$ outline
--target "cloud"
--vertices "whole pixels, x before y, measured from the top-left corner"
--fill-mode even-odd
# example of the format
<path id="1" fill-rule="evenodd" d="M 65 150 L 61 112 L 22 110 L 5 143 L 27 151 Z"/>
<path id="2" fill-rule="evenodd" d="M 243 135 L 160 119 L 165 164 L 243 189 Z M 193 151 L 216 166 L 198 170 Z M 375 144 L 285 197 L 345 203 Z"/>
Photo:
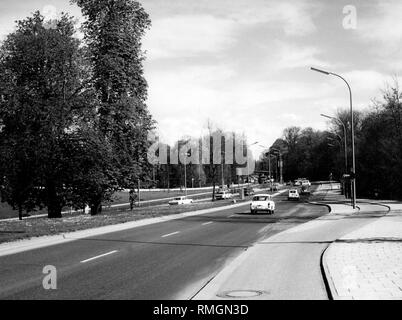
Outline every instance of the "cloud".
<path id="1" fill-rule="evenodd" d="M 400 0 L 383 0 L 374 2 L 370 7 L 370 14 L 366 16 L 360 15 L 358 9 L 357 13 L 358 22 L 356 32 L 364 40 L 374 44 L 377 52 L 381 55 L 400 52 L 402 41 L 402 21 L 400 13 L 402 12 L 402 4 Z"/>
<path id="2" fill-rule="evenodd" d="M 294 36 L 302 36 L 316 32 L 316 27 L 313 21 L 313 15 L 314 9 L 318 6 L 313 6 L 311 2 L 307 1 L 272 1 L 256 0 L 250 5 L 250 1 L 237 1 L 230 6 L 234 12 L 229 11 L 229 16 L 239 23 L 246 25 L 259 24 L 268 24 L 272 27 L 282 29 L 285 35 Z"/>
<path id="3" fill-rule="evenodd" d="M 305 121 L 304 116 L 297 118 L 296 114 L 304 114 L 303 107 L 305 99 L 317 99 L 325 97 L 333 91 L 329 83 L 318 84 L 279 79 L 275 81 L 253 81 L 239 77 L 229 65 L 216 65 L 194 66 L 177 67 L 175 72 L 156 70 L 157 71 L 147 70 L 147 77 L 149 84 L 149 96 L 148 105 L 156 120 L 163 136 L 173 140 L 177 139 L 181 136 L 198 134 L 209 118 L 221 128 L 245 133 L 256 140 L 258 136 L 272 138 L 283 130 L 284 126 Z M 280 118 L 276 115 L 284 113 Z"/>
<path id="4" fill-rule="evenodd" d="M 277 53 L 275 54 L 274 61 L 269 67 L 275 69 L 282 69 L 305 68 L 316 65 L 323 67 L 327 67 L 331 65 L 331 64 L 317 57 L 322 53 L 322 50 L 317 47 L 311 46 L 299 46 L 283 42 L 278 41 L 276 46 L 278 49 Z"/>
<path id="5" fill-rule="evenodd" d="M 298 2 L 297 6 L 295 2 L 289 3 L 284 2 L 276 4 L 272 11 L 278 16 L 278 22 L 283 22 L 283 29 L 286 35 L 298 36 L 312 33 L 316 31 L 316 27 L 312 20 L 311 13 L 309 7 L 306 2 Z"/>
<path id="6" fill-rule="evenodd" d="M 277 119 L 280 121 L 291 121 L 295 123 L 299 122 L 301 118 L 300 116 L 294 113 L 284 113 L 276 116 L 276 120 Z"/>
<path id="7" fill-rule="evenodd" d="M 165 4 L 165 6 L 179 6 L 181 13 L 172 15 L 164 16 L 157 15 L 152 19 L 153 23 L 144 40 L 144 47 L 148 52 L 149 60 L 165 58 L 182 58 L 197 57 L 203 55 L 218 55 L 241 39 L 242 32 L 248 29 L 263 24 L 274 31 L 281 30 L 287 36 L 302 36 L 310 34 L 316 31 L 316 27 L 313 21 L 313 14 L 317 6 L 312 6 L 311 2 L 305 1 L 292 2 L 294 1 L 280 2 L 256 0 L 252 5 L 246 0 L 230 1 L 225 0 L 210 2 L 202 1 L 197 4 L 198 11 L 194 10 L 190 11 L 189 8 L 193 8 L 192 4 L 185 5 L 181 2 L 174 4 Z M 152 12 L 157 10 L 155 5 L 150 7 L 152 18 Z"/>
<path id="8" fill-rule="evenodd" d="M 384 88 L 384 87 L 388 80 L 392 80 L 390 77 L 380 72 L 372 70 L 354 70 L 344 74 L 344 76 L 354 89 L 353 90 L 374 92 Z"/>
<path id="9" fill-rule="evenodd" d="M 386 74 L 373 70 L 353 70 L 349 72 L 342 73 L 342 76 L 347 80 L 351 87 L 352 91 L 353 104 L 354 108 L 361 110 L 365 109 L 371 105 L 372 99 L 378 99 L 382 97 L 382 93 L 381 90 L 385 89 L 387 83 L 393 83 L 392 77 Z M 321 95 L 311 103 L 314 107 L 319 109 L 324 113 L 329 113 L 334 112 L 339 108 L 349 108 L 349 95 L 345 83 L 339 79 L 333 77 L 332 80 L 328 79 L 327 83 L 331 86 L 331 90 L 325 95 Z"/>
<path id="10" fill-rule="evenodd" d="M 234 41 L 233 30 L 234 24 L 231 20 L 217 18 L 211 15 L 178 15 L 159 19 L 154 21 L 150 31 L 149 30 L 144 40 L 144 47 L 148 52 L 148 56 L 150 60 L 161 58 L 175 58 L 192 57 L 218 53 L 230 46 Z"/>

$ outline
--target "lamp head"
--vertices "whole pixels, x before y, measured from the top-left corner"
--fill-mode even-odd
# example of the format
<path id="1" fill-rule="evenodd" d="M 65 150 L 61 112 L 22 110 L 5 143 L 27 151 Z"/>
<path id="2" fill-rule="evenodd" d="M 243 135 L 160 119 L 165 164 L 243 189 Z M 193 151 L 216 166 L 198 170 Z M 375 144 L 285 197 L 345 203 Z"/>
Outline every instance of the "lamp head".
<path id="1" fill-rule="evenodd" d="M 327 75 L 330 75 L 330 72 L 329 72 L 319 69 L 313 67 L 309 68 L 313 71 L 319 72 Z"/>

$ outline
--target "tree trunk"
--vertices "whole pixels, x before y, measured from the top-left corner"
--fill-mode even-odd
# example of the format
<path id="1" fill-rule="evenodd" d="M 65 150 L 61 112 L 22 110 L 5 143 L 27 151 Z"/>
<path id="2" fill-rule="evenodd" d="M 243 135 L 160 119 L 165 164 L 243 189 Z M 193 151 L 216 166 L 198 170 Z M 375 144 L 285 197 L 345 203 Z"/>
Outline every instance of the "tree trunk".
<path id="1" fill-rule="evenodd" d="M 22 207 L 23 206 L 19 205 L 18 206 L 19 220 L 22 220 L 23 215 L 22 214 Z"/>
<path id="2" fill-rule="evenodd" d="M 47 185 L 47 197 L 48 217 L 50 219 L 57 218 L 61 218 L 62 216 L 61 209 L 62 211 L 62 206 L 59 198 L 57 195 L 56 188 L 53 182 L 49 182 Z"/>
<path id="3" fill-rule="evenodd" d="M 90 206 L 91 210 L 91 215 L 93 216 L 98 214 L 102 212 L 102 208 L 101 201 L 102 197 L 100 196 L 99 196 L 94 199 L 93 200 Z"/>
<path id="4" fill-rule="evenodd" d="M 48 204 L 48 217 L 49 219 L 58 218 L 62 218 L 61 207 L 59 203 L 58 203 L 56 199 L 55 201 L 50 201 L 52 202 Z"/>

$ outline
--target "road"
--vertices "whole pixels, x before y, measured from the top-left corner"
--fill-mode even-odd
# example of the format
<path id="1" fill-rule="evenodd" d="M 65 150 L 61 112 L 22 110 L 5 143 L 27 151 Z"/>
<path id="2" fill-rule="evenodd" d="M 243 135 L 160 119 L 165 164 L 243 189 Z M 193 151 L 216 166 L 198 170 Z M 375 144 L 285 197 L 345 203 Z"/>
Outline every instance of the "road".
<path id="1" fill-rule="evenodd" d="M 0 299 L 190 299 L 195 295 L 227 264 L 259 240 L 323 215 L 328 212 L 326 207 L 287 201 L 286 195 L 280 195 L 275 198 L 276 204 L 276 211 L 274 216 L 264 214 L 250 215 L 247 206 L 222 210 L 217 212 L 154 224 L 123 231 L 112 233 L 12 255 L 0 257 Z M 57 272 L 57 290 L 45 290 L 41 284 L 45 275 L 41 272 L 46 265 L 56 266 Z"/>

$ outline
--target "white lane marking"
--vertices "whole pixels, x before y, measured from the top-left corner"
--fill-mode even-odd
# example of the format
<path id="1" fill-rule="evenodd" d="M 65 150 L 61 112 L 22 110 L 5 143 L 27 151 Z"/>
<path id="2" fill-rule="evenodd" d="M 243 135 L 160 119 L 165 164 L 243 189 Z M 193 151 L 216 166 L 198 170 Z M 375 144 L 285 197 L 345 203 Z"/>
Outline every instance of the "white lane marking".
<path id="1" fill-rule="evenodd" d="M 175 232 L 168 234 L 162 236 L 162 238 L 168 237 L 176 234 L 181 233 L 178 231 L 176 232 Z"/>
<path id="2" fill-rule="evenodd" d="M 214 223 L 211 221 L 209 222 L 204 223 L 201 225 L 208 225 Z"/>
<path id="3" fill-rule="evenodd" d="M 113 250 L 113 251 L 105 253 L 106 254 L 102 254 L 88 259 L 81 261 L 81 263 L 85 263 L 99 258 L 113 254 L 119 251 L 115 250 Z"/>

